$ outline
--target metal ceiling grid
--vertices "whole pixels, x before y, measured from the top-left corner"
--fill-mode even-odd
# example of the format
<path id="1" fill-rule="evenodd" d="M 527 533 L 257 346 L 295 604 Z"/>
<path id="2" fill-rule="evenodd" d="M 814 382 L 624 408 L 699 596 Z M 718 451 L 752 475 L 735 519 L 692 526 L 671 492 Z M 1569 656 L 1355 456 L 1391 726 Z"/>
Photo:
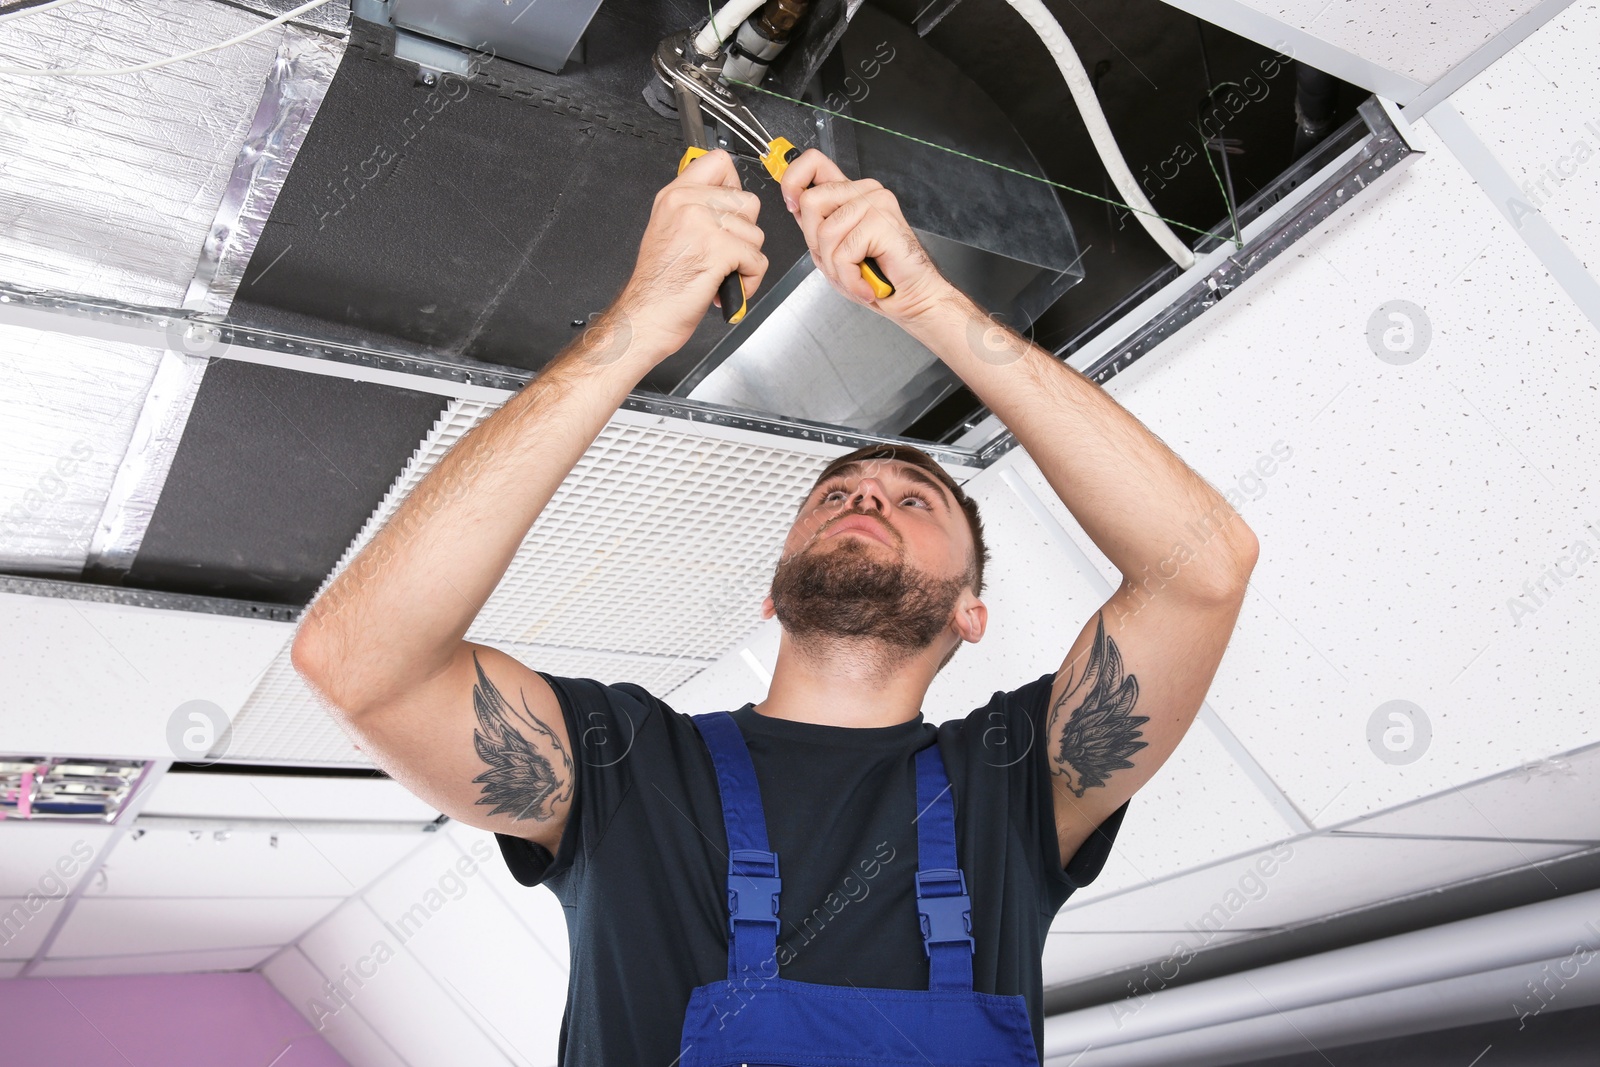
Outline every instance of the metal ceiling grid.
<path id="1" fill-rule="evenodd" d="M 165 307 L 183 306 L 205 249 L 214 261 L 200 288 L 232 278 L 221 298 L 194 306 L 225 312 L 260 227 L 239 241 L 239 211 L 265 219 L 277 192 L 257 179 L 276 170 L 279 184 L 343 49 L 342 40 L 286 25 L 219 50 L 125 77 L 10 77 L 0 105 L 0 199 L 6 203 L 7 242 L 0 249 L 0 276 L 13 284 Z M 114 3 L 85 0 L 0 22 L 0 66 L 73 69 L 118 69 L 193 51 L 258 27 L 262 20 L 247 10 L 225 4 L 159 0 Z M 302 99 L 285 114 L 261 106 L 269 75 L 278 87 Z M 309 78 L 298 66 L 310 62 L 320 70 Z M 232 196 L 233 218 L 218 216 Z"/>
<path id="2" fill-rule="evenodd" d="M 834 451 L 788 447 L 724 429 L 713 434 L 679 421 L 618 412 L 565 480 L 516 554 L 500 583 L 467 632 L 467 639 L 495 646 L 537 670 L 564 676 L 635 682 L 660 696 L 672 691 L 713 663 L 757 626 L 775 562 L 803 495 Z M 290 664 L 287 646 L 264 675 L 211 758 L 314 764 L 371 765 L 315 700 Z M 457 399 L 450 404 L 317 594 L 347 567 L 440 459 L 499 404 Z"/>

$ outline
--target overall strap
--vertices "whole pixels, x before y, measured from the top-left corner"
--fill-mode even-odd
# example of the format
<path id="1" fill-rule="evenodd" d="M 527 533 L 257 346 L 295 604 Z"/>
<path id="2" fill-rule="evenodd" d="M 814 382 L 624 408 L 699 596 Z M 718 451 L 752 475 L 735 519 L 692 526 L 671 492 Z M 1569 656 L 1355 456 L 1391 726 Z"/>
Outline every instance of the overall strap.
<path id="1" fill-rule="evenodd" d="M 918 865 L 916 877 L 917 904 L 923 942 L 929 958 L 929 990 L 971 990 L 973 986 L 973 956 L 976 944 L 971 936 L 971 902 L 964 876 L 957 861 L 955 810 L 953 794 L 937 741 L 916 754 Z"/>
<path id="2" fill-rule="evenodd" d="M 728 844 L 729 980 L 737 979 L 747 971 L 768 979 L 777 977 L 776 948 L 779 929 L 779 895 L 781 886 L 776 853 L 769 849 L 764 812 L 753 765 L 740 729 L 729 711 L 691 716 L 712 755 Z"/>

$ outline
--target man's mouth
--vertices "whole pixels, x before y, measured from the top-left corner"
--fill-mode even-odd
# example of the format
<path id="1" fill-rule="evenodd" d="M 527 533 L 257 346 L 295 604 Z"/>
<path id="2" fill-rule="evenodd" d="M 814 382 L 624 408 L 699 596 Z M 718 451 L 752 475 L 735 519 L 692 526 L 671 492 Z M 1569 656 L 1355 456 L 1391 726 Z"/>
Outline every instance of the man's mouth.
<path id="1" fill-rule="evenodd" d="M 893 544 L 894 540 L 885 523 L 880 520 L 864 515 L 851 515 L 835 521 L 824 534 L 824 539 L 846 531 L 856 530 L 887 544 Z"/>

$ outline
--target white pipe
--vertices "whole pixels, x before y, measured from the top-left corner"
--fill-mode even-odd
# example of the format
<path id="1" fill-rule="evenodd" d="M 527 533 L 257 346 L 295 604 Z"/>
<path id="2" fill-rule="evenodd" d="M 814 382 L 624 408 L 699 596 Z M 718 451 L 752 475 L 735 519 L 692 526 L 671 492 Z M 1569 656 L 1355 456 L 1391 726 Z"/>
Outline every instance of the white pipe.
<path id="1" fill-rule="evenodd" d="M 1047 1053 L 1045 1067 L 1224 1067 L 1279 1056 L 1491 1022 L 1518 1022 L 1513 1034 L 1542 1014 L 1600 1004 L 1600 968 L 1593 956 L 1569 951 L 1561 956 L 1424 984 L 1325 1003 L 1156 1038 L 1078 1052 Z M 1275 1003 L 1277 998 L 1271 987 L 1261 986 L 1261 995 Z"/>
<path id="2" fill-rule="evenodd" d="M 1096 1050 L 1173 1035 L 1179 1040 L 1205 1028 L 1394 991 L 1570 954 L 1580 944 L 1600 953 L 1600 890 L 1592 890 L 1332 951 L 1046 1018 L 1044 1025 L 1045 1053 L 1052 1056 L 1089 1047 Z M 1599 960 L 1584 969 L 1600 976 Z M 1158 967 L 1151 974 L 1172 979 Z M 1114 1060 L 1093 1060 L 1108 1067 Z"/>
<path id="3" fill-rule="evenodd" d="M 1191 267 L 1195 260 L 1192 252 L 1155 213 L 1124 160 L 1105 119 L 1092 86 L 1079 58 L 1062 28 L 1040 0 L 1007 0 L 1030 25 L 1049 50 L 1066 82 L 1104 167 L 1128 206 L 1133 207 L 1139 222 L 1174 262 L 1184 269 Z"/>
<path id="4" fill-rule="evenodd" d="M 764 4 L 764 0 L 730 0 L 713 15 L 694 40 L 695 48 L 704 56 L 712 56 L 718 53 L 724 40 L 732 36 L 739 26 Z"/>

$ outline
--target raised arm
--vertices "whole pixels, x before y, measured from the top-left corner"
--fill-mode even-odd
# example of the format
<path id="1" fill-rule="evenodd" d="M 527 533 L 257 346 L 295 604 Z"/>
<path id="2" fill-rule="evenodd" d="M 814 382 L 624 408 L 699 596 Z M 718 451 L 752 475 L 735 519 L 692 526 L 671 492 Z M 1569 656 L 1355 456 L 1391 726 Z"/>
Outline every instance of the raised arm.
<path id="1" fill-rule="evenodd" d="M 529 384 L 463 437 L 421 482 L 379 532 L 307 611 L 292 645 L 292 664 L 379 767 L 437 809 L 469 825 L 531 839 L 555 851 L 574 798 L 573 745 L 554 693 L 534 669 L 492 649 L 463 639 L 545 506 L 628 394 L 653 367 L 683 345 L 709 307 L 723 277 L 738 269 L 752 294 L 766 272 L 756 195 L 741 190 L 730 156 L 720 150 L 697 159 L 656 196 L 633 275 L 615 302 Z"/>
<path id="2" fill-rule="evenodd" d="M 1045 726 L 1061 862 L 1064 866 L 1084 840 L 1153 776 L 1188 730 L 1208 690 L 1235 624 L 1258 552 L 1256 538 L 1226 500 L 1101 388 L 1050 354 L 999 324 L 940 275 L 907 225 L 892 193 L 873 180 L 849 181 L 827 157 L 813 149 L 796 160 L 783 178 L 784 193 L 822 270 L 838 291 L 895 321 L 942 359 L 1014 434 L 1074 517 L 1124 577 L 1122 585 L 1079 631 L 1055 679 Z M 868 255 L 875 257 L 897 290 L 879 302 L 855 266 Z"/>

